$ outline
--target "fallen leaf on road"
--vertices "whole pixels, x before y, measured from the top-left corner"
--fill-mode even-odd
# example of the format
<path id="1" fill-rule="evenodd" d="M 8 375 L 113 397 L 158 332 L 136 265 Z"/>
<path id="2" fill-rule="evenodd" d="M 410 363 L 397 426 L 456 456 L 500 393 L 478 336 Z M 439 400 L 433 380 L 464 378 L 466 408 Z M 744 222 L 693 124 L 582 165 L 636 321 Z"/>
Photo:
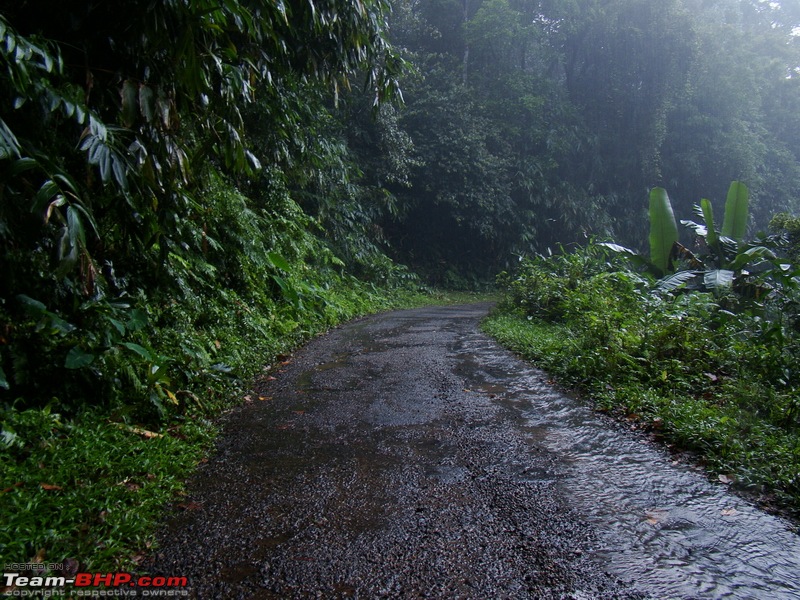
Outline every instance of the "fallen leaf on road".
<path id="1" fill-rule="evenodd" d="M 50 491 L 55 491 L 64 490 L 61 486 L 53 484 L 41 483 L 40 482 L 40 487 L 45 490 Z"/>
<path id="2" fill-rule="evenodd" d="M 652 525 L 656 525 L 664 521 L 664 520 L 668 514 L 667 510 L 656 509 L 645 513 L 647 522 Z"/>
<path id="3" fill-rule="evenodd" d="M 720 512 L 724 516 L 734 516 L 738 514 L 740 512 L 733 508 L 728 508 L 730 509 L 725 509 Z"/>

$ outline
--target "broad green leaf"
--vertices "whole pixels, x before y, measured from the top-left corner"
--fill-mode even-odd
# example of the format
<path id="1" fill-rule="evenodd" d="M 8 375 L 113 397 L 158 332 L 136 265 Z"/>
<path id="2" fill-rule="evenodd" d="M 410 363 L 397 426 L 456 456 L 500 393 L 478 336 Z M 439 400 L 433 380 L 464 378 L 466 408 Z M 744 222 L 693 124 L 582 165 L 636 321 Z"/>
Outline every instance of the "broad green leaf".
<path id="1" fill-rule="evenodd" d="M 650 258 L 654 265 L 664 273 L 668 272 L 670 267 L 670 257 L 673 245 L 678 239 L 678 231 L 672 207 L 666 190 L 662 188 L 654 188 L 650 194 L 649 216 L 650 220 L 650 233 L 649 237 L 650 247 Z"/>
<path id="2" fill-rule="evenodd" d="M 719 240 L 715 227 L 715 224 L 713 214 L 713 209 L 711 203 L 708 199 L 701 199 L 700 205 L 707 230 L 707 235 L 706 239 L 709 246 L 714 247 L 718 246 Z"/>
<path id="3" fill-rule="evenodd" d="M 661 279 L 656 285 L 656 289 L 663 292 L 671 292 L 681 287 L 693 279 L 697 277 L 698 273 L 695 271 L 679 271 L 679 272 Z"/>
<path id="4" fill-rule="evenodd" d="M 2 119 L 0 119 L 0 159 L 9 158 L 13 156 L 20 157 L 20 145 L 15 135 Z"/>
<path id="5" fill-rule="evenodd" d="M 694 230 L 695 234 L 700 237 L 707 238 L 708 234 L 708 228 L 703 224 L 697 223 L 693 221 L 689 220 L 681 220 L 680 222 L 683 226 Z"/>
<path id="6" fill-rule="evenodd" d="M 77 247 L 85 247 L 85 234 L 83 224 L 80 218 L 78 209 L 77 211 L 74 206 L 68 206 L 66 211 L 67 219 L 67 225 L 69 232 L 69 236 L 71 245 Z"/>
<path id="7" fill-rule="evenodd" d="M 752 263 L 764 261 L 772 261 L 777 258 L 776 254 L 771 250 L 764 246 L 754 246 L 738 254 L 731 267 L 735 271 L 741 270 L 744 266 Z"/>
<path id="8" fill-rule="evenodd" d="M 726 269 L 715 269 L 704 274 L 704 283 L 706 287 L 711 290 L 723 289 L 733 287 L 734 272 Z"/>
<path id="9" fill-rule="evenodd" d="M 102 152 L 99 153 L 98 164 L 100 171 L 101 178 L 104 183 L 109 181 L 111 173 L 111 152 L 109 148 L 105 146 L 102 146 Z"/>
<path id="10" fill-rule="evenodd" d="M 149 361 L 153 361 L 153 356 L 150 351 L 138 344 L 130 342 L 123 342 L 122 345 L 142 357 Z"/>
<path id="11" fill-rule="evenodd" d="M 45 208 L 60 191 L 59 186 L 52 180 L 48 178 L 41 186 L 37 192 L 31 210 L 35 213 L 44 213 Z"/>
<path id="12" fill-rule="evenodd" d="M 89 114 L 89 130 L 92 135 L 102 141 L 106 141 L 108 133 L 105 124 L 97 118 L 96 118 L 94 114 Z"/>
<path id="13" fill-rule="evenodd" d="M 37 167 L 39 165 L 35 159 L 29 157 L 25 157 L 17 160 L 12 164 L 11 171 L 12 176 L 15 176 L 21 173 L 32 169 Z"/>
<path id="14" fill-rule="evenodd" d="M 115 154 L 111 156 L 111 163 L 114 179 L 122 190 L 127 190 L 128 186 L 126 170 L 126 165 L 120 157 Z"/>
<path id="15" fill-rule="evenodd" d="M 19 294 L 17 298 L 24 306 L 28 312 L 35 314 L 41 314 L 46 312 L 46 307 L 43 303 L 39 301 L 29 297 L 23 294 Z"/>
<path id="16" fill-rule="evenodd" d="M 287 272 L 291 271 L 291 267 L 287 261 L 279 254 L 275 252 L 267 252 L 267 256 L 270 262 L 276 267 Z"/>
<path id="17" fill-rule="evenodd" d="M 121 321 L 108 317 L 109 322 L 119 334 L 124 336 L 126 331 L 125 325 Z"/>
<path id="18" fill-rule="evenodd" d="M 629 248 L 622 246 L 618 244 L 605 242 L 597 243 L 598 246 L 607 248 L 612 251 L 619 254 L 623 254 L 632 256 L 636 256 L 637 254 L 635 251 Z"/>
<path id="19" fill-rule="evenodd" d="M 737 181 L 733 181 L 730 186 L 728 193 L 726 202 L 724 220 L 721 235 L 733 238 L 736 242 L 740 241 L 745 237 L 747 226 L 749 210 L 749 192 L 747 187 L 742 183 Z"/>
<path id="20" fill-rule="evenodd" d="M 148 317 L 146 312 L 141 309 L 134 309 L 129 312 L 127 324 L 129 328 L 133 331 L 137 331 L 143 328 L 147 325 L 148 321 Z"/>
<path id="21" fill-rule="evenodd" d="M 71 210 L 78 212 L 83 215 L 83 218 L 88 222 L 92 229 L 95 235 L 99 238 L 100 236 L 97 225 L 92 214 L 79 202 L 73 202 L 70 206 Z"/>
<path id="22" fill-rule="evenodd" d="M 71 348 L 66 357 L 64 366 L 68 369 L 79 369 L 89 365 L 95 360 L 95 355 L 84 351 L 78 346 Z"/>

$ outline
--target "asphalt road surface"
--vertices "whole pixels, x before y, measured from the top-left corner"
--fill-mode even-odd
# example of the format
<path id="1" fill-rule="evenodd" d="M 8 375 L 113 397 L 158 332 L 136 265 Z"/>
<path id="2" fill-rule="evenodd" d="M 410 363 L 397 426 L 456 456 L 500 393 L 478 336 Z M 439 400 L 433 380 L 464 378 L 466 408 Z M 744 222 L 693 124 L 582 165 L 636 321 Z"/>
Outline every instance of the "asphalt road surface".
<path id="1" fill-rule="evenodd" d="M 609 538 L 608 518 L 590 507 L 625 503 L 599 500 L 611 482 L 595 482 L 597 492 L 574 483 L 580 456 L 561 451 L 552 427 L 534 423 L 536 416 L 561 402 L 544 375 L 516 359 L 477 329 L 490 305 L 467 305 L 398 311 L 356 320 L 312 341 L 260 381 L 247 403 L 226 416 L 217 452 L 190 481 L 189 496 L 172 511 L 149 569 L 156 574 L 189 577 L 191 597 L 206 599 L 237 598 L 353 598 L 586 599 L 682 597 L 722 597 L 741 584 L 719 589 L 716 583 L 694 582 L 675 561 L 662 568 L 650 555 L 637 566 L 636 559 L 651 550 Z M 621 541 L 646 529 L 654 545 L 664 548 L 672 508 L 630 508 L 633 533 L 616 532 Z M 578 407 L 613 435 L 633 435 L 603 416 Z M 608 466 L 609 473 L 625 473 L 609 458 L 594 462 Z M 516 372 L 513 391 L 502 375 L 505 371 Z M 632 561 L 633 568 L 620 567 L 609 555 Z M 556 425 L 573 418 L 565 414 L 548 417 Z M 696 568 L 710 579 L 720 579 L 705 568 Z M 703 482 L 701 474 L 681 474 Z M 624 444 L 614 438 L 605 445 Z"/>

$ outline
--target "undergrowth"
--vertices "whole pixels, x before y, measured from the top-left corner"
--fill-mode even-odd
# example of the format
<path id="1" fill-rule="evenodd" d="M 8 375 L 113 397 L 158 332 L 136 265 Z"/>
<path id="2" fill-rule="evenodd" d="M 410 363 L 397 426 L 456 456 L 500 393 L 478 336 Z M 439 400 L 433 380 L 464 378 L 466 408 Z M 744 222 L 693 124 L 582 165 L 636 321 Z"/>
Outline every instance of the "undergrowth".
<path id="1" fill-rule="evenodd" d="M 800 513 L 800 387 L 799 375 L 800 339 L 791 319 L 771 311 L 768 298 L 756 305 L 735 297 L 696 292 L 657 293 L 651 280 L 610 259 L 602 249 L 593 246 L 563 255 L 526 261 L 516 274 L 501 276 L 506 293 L 497 310 L 483 324 L 484 329 L 508 347 L 547 370 L 563 384 L 583 390 L 600 408 L 632 420 L 678 448 L 693 451 L 706 466 L 711 477 L 733 482 L 734 487 L 757 493 L 764 502 Z"/>

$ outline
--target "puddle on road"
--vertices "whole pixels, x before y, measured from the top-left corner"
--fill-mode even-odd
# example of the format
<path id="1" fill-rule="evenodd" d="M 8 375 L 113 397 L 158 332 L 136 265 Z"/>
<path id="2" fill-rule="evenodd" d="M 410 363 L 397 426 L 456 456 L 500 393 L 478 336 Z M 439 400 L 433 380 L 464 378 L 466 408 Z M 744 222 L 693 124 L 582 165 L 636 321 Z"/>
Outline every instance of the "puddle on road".
<path id="1" fill-rule="evenodd" d="M 675 463 L 666 451 L 615 426 L 580 401 L 560 394 L 545 382 L 545 374 L 521 362 L 480 334 L 464 338 L 455 349 L 461 364 L 458 370 L 468 388 L 494 397 L 494 401 L 517 413 L 534 444 L 563 458 L 565 472 L 558 475 L 558 482 L 579 513 L 595 526 L 600 537 L 593 553 L 604 569 L 631 583 L 640 591 L 655 599 L 740 598 L 800 599 L 800 538 L 785 521 L 761 511 L 708 480 L 704 474 L 689 466 Z"/>

